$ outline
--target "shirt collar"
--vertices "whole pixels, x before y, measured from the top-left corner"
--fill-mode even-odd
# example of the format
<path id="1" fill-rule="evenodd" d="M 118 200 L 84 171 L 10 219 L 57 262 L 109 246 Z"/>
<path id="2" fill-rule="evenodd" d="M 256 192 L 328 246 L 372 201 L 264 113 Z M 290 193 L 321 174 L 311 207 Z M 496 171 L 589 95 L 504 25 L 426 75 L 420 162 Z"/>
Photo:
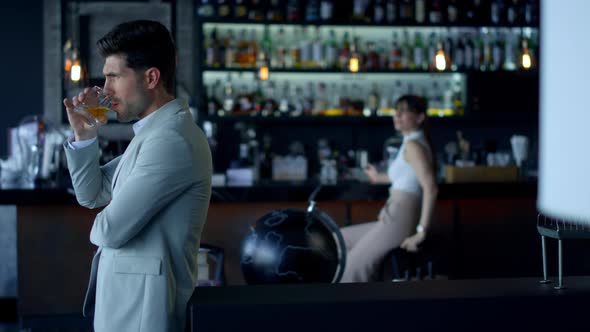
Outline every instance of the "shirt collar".
<path id="1" fill-rule="evenodd" d="M 135 136 L 139 134 L 141 130 L 158 111 L 161 111 L 167 108 L 173 107 L 177 107 L 179 102 L 177 99 L 175 99 L 165 104 L 158 109 L 142 119 L 133 124 L 132 128 L 134 132 Z"/>
<path id="2" fill-rule="evenodd" d="M 422 130 L 417 130 L 412 132 L 407 135 L 404 135 L 403 139 L 404 143 L 405 141 L 417 139 L 423 137 L 423 135 L 424 135 Z"/>

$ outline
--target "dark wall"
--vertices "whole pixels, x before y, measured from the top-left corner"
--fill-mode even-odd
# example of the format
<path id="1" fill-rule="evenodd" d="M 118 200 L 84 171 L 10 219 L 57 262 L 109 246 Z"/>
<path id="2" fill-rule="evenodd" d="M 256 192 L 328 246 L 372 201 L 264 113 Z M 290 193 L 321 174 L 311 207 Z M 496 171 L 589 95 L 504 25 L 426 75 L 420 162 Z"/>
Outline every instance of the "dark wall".
<path id="1" fill-rule="evenodd" d="M 0 5 L 0 40 L 2 47 L 0 54 L 0 59 L 2 66 L 2 78 L 0 82 L 0 96 L 2 100 L 0 115 L 0 157 L 4 158 L 7 153 L 8 136 L 7 129 L 16 126 L 21 118 L 29 114 L 43 114 L 43 0 L 27 0 L 25 1 L 3 1 Z"/>

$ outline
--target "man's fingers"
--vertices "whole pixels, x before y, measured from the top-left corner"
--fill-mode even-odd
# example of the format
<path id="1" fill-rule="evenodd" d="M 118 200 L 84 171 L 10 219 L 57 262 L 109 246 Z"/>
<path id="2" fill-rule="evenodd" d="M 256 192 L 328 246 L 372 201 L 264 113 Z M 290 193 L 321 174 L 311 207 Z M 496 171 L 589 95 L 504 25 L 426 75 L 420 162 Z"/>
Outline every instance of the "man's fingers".
<path id="1" fill-rule="evenodd" d="M 65 106 L 67 111 L 69 111 L 73 110 L 75 106 L 73 104 L 68 98 L 65 98 L 63 101 L 64 106 Z"/>

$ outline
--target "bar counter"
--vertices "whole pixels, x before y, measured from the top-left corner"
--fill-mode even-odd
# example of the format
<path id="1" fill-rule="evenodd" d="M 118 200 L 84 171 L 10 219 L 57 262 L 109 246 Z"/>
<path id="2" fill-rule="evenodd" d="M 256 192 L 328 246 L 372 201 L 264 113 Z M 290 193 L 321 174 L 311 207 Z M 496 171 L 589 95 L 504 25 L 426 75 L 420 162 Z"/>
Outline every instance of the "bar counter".
<path id="1" fill-rule="evenodd" d="M 213 187 L 211 201 L 212 203 L 225 202 L 306 202 L 313 191 L 318 185 L 318 181 L 296 182 L 279 182 L 265 181 L 249 187 Z M 477 198 L 498 197 L 536 197 L 537 189 L 537 182 L 532 181 L 496 183 L 461 183 L 451 184 L 443 183 L 439 184 L 439 199 Z M 353 181 L 347 181 L 332 185 L 323 185 L 315 201 L 384 201 L 388 194 L 388 185 L 375 185 Z M 77 204 L 71 188 L 42 188 L 34 190 L 0 190 L 0 205 L 42 205 L 65 204 Z"/>
<path id="2" fill-rule="evenodd" d="M 438 249 L 441 259 L 437 263 L 437 272 L 451 279 L 513 277 L 529 277 L 540 275 L 540 242 L 535 228 L 536 218 L 536 181 L 513 183 L 497 183 L 441 184 L 432 228 L 429 233 L 443 240 Z M 16 206 L 16 224 L 18 263 L 18 315 L 70 314 L 80 312 L 88 278 L 92 256 L 96 248 L 89 241 L 89 234 L 94 217 L 101 209 L 90 210 L 79 206 L 74 196 L 66 190 L 42 189 L 33 191 L 19 190 L 0 191 L 0 205 Z M 259 218 L 275 209 L 288 208 L 306 209 L 309 196 L 318 184 L 311 182 L 300 184 L 268 183 L 250 187 L 215 187 L 205 227 L 202 236 L 202 242 L 223 248 L 225 252 L 225 272 L 228 285 L 245 285 L 239 262 L 242 241 Z M 374 220 L 387 197 L 388 187 L 349 182 L 324 187 L 316 197 L 317 208 L 327 213 L 340 227 Z M 566 272 L 576 272 L 566 266 Z"/>

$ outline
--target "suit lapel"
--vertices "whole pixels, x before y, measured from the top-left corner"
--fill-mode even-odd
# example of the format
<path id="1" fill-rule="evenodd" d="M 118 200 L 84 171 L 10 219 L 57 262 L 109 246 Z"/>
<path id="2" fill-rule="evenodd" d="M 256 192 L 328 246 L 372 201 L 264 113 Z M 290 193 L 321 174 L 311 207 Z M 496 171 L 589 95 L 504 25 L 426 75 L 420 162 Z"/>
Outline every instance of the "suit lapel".
<path id="1" fill-rule="evenodd" d="M 112 182 L 112 192 L 114 192 L 121 170 L 128 158 L 130 154 L 136 154 L 135 149 L 136 142 L 155 130 L 158 126 L 168 118 L 173 116 L 179 112 L 188 111 L 188 105 L 184 102 L 178 99 L 176 99 L 168 103 L 158 110 L 156 112 L 153 116 L 144 126 L 139 132 L 131 141 L 129 145 L 126 149 L 115 171 Z"/>

